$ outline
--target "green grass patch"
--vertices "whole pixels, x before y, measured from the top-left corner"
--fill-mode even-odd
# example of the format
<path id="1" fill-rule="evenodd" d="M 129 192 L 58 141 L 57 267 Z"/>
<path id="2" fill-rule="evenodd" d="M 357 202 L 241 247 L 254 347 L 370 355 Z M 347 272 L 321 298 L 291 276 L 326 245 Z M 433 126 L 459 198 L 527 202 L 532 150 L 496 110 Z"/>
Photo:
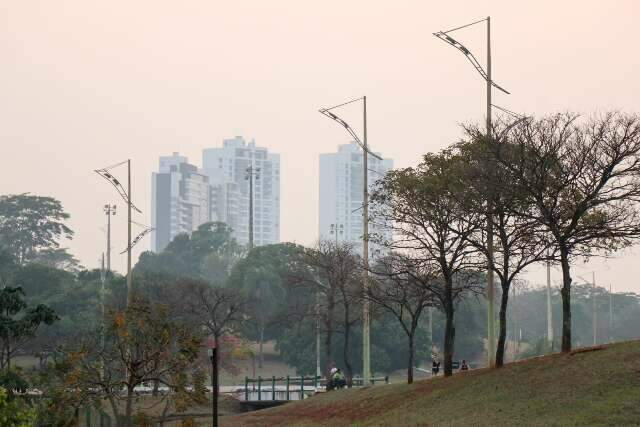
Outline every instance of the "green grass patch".
<path id="1" fill-rule="evenodd" d="M 411 385 L 399 384 L 325 393 L 300 402 L 294 402 L 280 407 L 221 419 L 223 426 L 481 426 L 515 425 L 522 426 L 640 426 L 640 340 L 607 346 L 597 350 L 553 355 L 510 364 L 498 370 L 479 369 L 445 378 L 418 381 Z"/>

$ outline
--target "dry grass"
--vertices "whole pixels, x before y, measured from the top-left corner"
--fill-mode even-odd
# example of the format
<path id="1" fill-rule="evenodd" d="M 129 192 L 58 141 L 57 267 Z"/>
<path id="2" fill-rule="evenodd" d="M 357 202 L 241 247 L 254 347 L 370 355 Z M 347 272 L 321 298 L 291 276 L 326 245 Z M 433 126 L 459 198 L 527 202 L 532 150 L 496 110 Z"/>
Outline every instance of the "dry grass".
<path id="1" fill-rule="evenodd" d="M 419 381 L 411 385 L 395 384 L 364 389 L 332 392 L 317 396 L 302 402 L 294 402 L 277 408 L 221 418 L 224 427 L 247 426 L 501 426 L 506 425 L 535 426 L 623 426 L 640 425 L 640 341 L 634 341 L 606 347 L 597 351 L 585 351 L 564 355 L 559 354 L 511 364 L 499 370 L 477 370 L 447 378 Z"/>

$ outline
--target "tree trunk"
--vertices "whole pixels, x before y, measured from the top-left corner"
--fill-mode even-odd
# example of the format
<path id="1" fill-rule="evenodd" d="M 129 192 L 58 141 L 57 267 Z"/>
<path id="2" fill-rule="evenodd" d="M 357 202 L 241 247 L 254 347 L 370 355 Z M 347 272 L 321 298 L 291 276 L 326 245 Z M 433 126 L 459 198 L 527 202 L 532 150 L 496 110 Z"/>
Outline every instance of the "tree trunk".
<path id="1" fill-rule="evenodd" d="M 507 329 L 507 312 L 509 292 L 509 283 L 505 284 L 502 284 L 502 294 L 499 315 L 499 334 L 496 352 L 496 367 L 499 368 L 504 365 L 504 360 Z"/>
<path id="2" fill-rule="evenodd" d="M 343 358 L 345 365 L 345 370 L 347 386 L 350 388 L 352 387 L 352 367 L 349 358 L 350 331 L 351 327 L 349 320 L 349 304 L 344 304 L 345 311 L 344 318 L 345 325 L 344 326 L 344 337 Z"/>
<path id="3" fill-rule="evenodd" d="M 127 389 L 126 408 L 125 406 L 124 425 L 126 427 L 130 427 L 133 425 L 132 422 L 132 416 L 133 406 L 132 408 L 133 400 L 133 396 L 134 392 L 133 387 L 128 387 Z"/>
<path id="4" fill-rule="evenodd" d="M 333 321 L 333 314 L 335 306 L 334 298 L 332 294 L 327 294 L 327 311 L 325 321 L 326 334 L 325 337 L 325 374 L 328 382 L 330 379 L 330 371 L 334 364 L 332 358 L 332 343 Z"/>
<path id="5" fill-rule="evenodd" d="M 409 352 L 408 358 L 407 375 L 407 384 L 413 384 L 414 364 L 415 351 L 414 342 L 414 338 L 415 330 L 412 330 L 408 336 Z"/>
<path id="6" fill-rule="evenodd" d="M 571 312 L 571 287 L 572 279 L 570 273 L 570 265 L 568 257 L 568 251 L 561 246 L 560 250 L 561 258 L 561 263 L 563 279 L 563 285 L 561 290 L 563 315 L 562 332 L 562 340 L 561 351 L 568 354 L 572 349 Z"/>
<path id="7" fill-rule="evenodd" d="M 451 376 L 453 372 L 453 367 L 452 362 L 454 347 L 455 332 L 454 323 L 454 309 L 451 278 L 447 278 L 445 285 L 445 315 L 446 319 L 445 324 L 444 349 L 444 376 Z"/>

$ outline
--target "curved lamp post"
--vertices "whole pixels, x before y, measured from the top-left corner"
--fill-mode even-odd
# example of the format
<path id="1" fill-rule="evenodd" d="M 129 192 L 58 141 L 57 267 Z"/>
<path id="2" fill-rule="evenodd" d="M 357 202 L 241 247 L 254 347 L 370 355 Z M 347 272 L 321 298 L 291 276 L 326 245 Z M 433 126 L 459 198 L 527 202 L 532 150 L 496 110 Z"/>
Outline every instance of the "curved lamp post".
<path id="1" fill-rule="evenodd" d="M 368 240 L 368 174 L 368 154 L 382 161 L 382 158 L 369 150 L 367 143 L 367 112 L 366 95 L 332 107 L 319 109 L 319 112 L 333 120 L 346 129 L 356 142 L 363 150 L 363 231 L 363 292 L 365 296 L 368 291 L 368 271 L 369 267 Z M 361 140 L 353 129 L 346 122 L 331 111 L 342 106 L 359 101 L 363 101 L 363 139 Z M 370 368 L 370 312 L 368 300 L 365 298 L 363 304 L 363 383 L 368 384 L 371 375 Z"/>

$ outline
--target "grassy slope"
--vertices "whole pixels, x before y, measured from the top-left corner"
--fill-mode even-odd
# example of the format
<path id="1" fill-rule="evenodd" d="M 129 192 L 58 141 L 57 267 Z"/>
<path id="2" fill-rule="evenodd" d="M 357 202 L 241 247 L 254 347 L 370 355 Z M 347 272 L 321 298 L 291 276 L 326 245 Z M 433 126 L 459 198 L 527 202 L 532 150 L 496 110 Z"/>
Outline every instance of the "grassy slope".
<path id="1" fill-rule="evenodd" d="M 640 425 L 640 340 L 610 346 L 594 351 L 583 351 L 568 355 L 559 354 L 508 365 L 499 370 L 477 370 L 447 378 L 419 381 L 411 385 L 395 384 L 358 390 L 337 391 L 319 395 L 304 401 L 291 403 L 278 408 L 222 418 L 222 426 L 352 426 L 525 426 L 565 426 L 604 425 L 617 426 Z"/>

